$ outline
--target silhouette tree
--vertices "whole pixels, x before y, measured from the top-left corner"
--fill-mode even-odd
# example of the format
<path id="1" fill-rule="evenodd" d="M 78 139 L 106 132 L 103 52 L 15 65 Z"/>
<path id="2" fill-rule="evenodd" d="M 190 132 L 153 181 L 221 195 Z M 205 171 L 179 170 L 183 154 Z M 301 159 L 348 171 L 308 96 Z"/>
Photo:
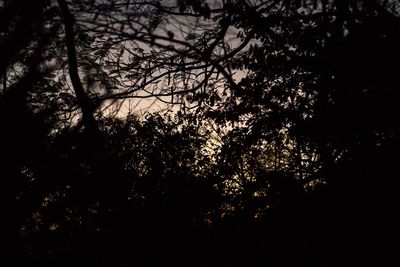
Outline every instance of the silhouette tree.
<path id="1" fill-rule="evenodd" d="M 4 84 L 0 100 L 1 145 L 3 154 L 2 171 L 5 222 L 4 235 L 14 255 L 13 266 L 68 266 L 73 265 L 114 266 L 171 264 L 177 266 L 368 266 L 396 264 L 395 251 L 399 237 L 397 211 L 400 206 L 396 173 L 399 144 L 399 119 L 396 111 L 399 80 L 395 66 L 399 59 L 399 4 L 395 1 L 320 0 L 316 1 L 72 1 L 36 1 L 10 0 L 0 11 L 0 29 L 3 35 L 0 45 L 0 71 Z M 109 105 L 117 107 L 126 99 L 141 99 L 153 98 L 168 105 L 179 104 L 179 112 L 151 114 L 141 118 L 128 112 L 108 117 Z"/>
<path id="2" fill-rule="evenodd" d="M 329 259 L 331 266 L 368 265 L 394 261 L 393 242 L 398 239 L 398 232 L 391 222 L 395 221 L 392 211 L 397 209 L 399 201 L 394 196 L 392 189 L 397 187 L 397 182 L 390 173 L 394 171 L 394 147 L 398 147 L 397 122 L 398 118 L 389 98 L 396 98 L 398 81 L 392 67 L 398 59 L 398 5 L 393 2 L 382 3 L 374 1 L 317 1 L 298 4 L 278 1 L 261 10 L 244 2 L 237 3 L 236 12 L 238 18 L 236 24 L 245 38 L 252 34 L 257 41 L 244 56 L 232 59 L 237 69 L 246 68 L 249 72 L 232 91 L 232 100 L 226 103 L 224 109 L 210 112 L 211 116 L 222 121 L 232 121 L 247 125 L 242 132 L 253 144 L 260 140 L 286 148 L 292 163 L 288 169 L 303 187 L 327 184 L 312 194 L 311 214 L 304 212 L 293 217 L 300 222 L 309 215 L 316 228 L 308 226 L 308 229 L 321 229 L 301 240 L 318 246 L 318 256 L 306 258 L 317 265 Z M 324 253 L 321 248 L 322 243 L 329 247 Z M 376 246 L 379 241 L 385 243 L 384 248 Z M 384 148 L 383 143 L 390 144 L 391 149 Z M 293 234 L 288 240 L 296 240 Z M 282 247 L 276 255 L 285 251 Z M 367 257 L 363 251 L 371 252 Z M 275 212 L 273 218 L 280 218 Z M 370 239 L 364 239 L 367 232 Z M 290 196 L 297 196 L 292 192 Z"/>

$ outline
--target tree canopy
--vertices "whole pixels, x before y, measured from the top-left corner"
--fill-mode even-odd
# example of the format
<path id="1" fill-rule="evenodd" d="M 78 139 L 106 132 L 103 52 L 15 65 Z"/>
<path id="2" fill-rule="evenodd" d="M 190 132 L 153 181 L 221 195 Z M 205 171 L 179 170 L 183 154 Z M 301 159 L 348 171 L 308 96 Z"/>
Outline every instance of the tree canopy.
<path id="1" fill-rule="evenodd" d="M 396 254 L 400 238 L 398 213 L 400 209 L 399 184 L 397 177 L 400 119 L 397 111 L 400 79 L 396 65 L 400 60 L 400 5 L 397 1 L 365 0 L 305 0 L 299 1 L 245 0 L 89 0 L 81 1 L 59 0 L 4 0 L 0 9 L 0 71 L 1 75 L 0 120 L 1 173 L 3 202 L 3 235 L 9 249 L 10 266 L 206 266 L 356 266 L 397 265 Z"/>

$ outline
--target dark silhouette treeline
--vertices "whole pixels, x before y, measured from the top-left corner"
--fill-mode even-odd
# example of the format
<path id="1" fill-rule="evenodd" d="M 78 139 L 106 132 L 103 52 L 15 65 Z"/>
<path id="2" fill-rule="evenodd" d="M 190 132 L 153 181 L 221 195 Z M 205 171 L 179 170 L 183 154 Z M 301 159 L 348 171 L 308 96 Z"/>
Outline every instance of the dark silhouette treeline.
<path id="1" fill-rule="evenodd" d="M 400 246 L 399 142 L 400 56 L 400 5 L 395 1 L 323 1 L 224 1 L 222 6 L 212 6 L 210 1 L 175 1 L 173 7 L 161 1 L 138 2 L 134 1 L 43 1 L 7 0 L 0 9 L 0 69 L 3 85 L 0 97 L 0 123 L 2 219 L 2 234 L 6 255 L 3 266 L 306 266 L 398 266 Z M 164 46 L 151 60 L 177 53 L 176 57 L 206 62 L 223 77 L 224 91 L 214 84 L 201 91 L 201 87 L 176 93 L 188 102 L 198 102 L 198 108 L 191 111 L 149 113 L 143 118 L 128 112 L 120 116 L 107 115 L 100 108 L 108 103 L 89 84 L 85 67 L 95 69 L 98 87 L 118 84 L 112 74 L 100 76 L 101 62 L 88 60 L 97 44 L 79 23 L 79 12 L 90 10 L 96 19 L 108 13 L 142 9 L 134 5 L 148 5 L 158 23 L 169 16 L 187 16 L 216 22 L 217 33 L 208 29 L 194 37 L 199 42 L 192 45 L 187 39 L 176 41 L 190 50 Z M 220 52 L 213 52 L 223 43 L 229 26 L 237 30 L 240 48 L 218 58 Z M 168 62 L 158 68 L 189 75 L 195 68 L 185 68 L 183 59 L 174 70 Z M 157 39 L 175 41 L 173 32 L 164 39 L 153 29 L 149 47 L 157 46 Z M 232 72 L 247 69 L 245 77 L 236 83 Z M 107 100 L 131 96 L 123 92 L 114 95 L 107 90 Z M 173 96 L 176 92 L 159 94 L 153 91 L 154 97 Z M 110 47 L 116 44 L 115 36 L 104 43 Z M 212 83 L 213 73 L 199 84 Z M 142 67 L 131 63 L 132 70 L 139 71 Z M 151 56 L 142 54 L 146 60 Z"/>

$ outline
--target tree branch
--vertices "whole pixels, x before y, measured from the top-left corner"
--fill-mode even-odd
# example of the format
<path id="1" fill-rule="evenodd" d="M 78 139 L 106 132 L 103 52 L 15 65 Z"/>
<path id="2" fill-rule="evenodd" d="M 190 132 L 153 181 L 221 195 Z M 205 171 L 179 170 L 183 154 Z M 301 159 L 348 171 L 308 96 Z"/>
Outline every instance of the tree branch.
<path id="1" fill-rule="evenodd" d="M 98 126 L 93 114 L 95 107 L 86 93 L 83 86 L 79 75 L 78 68 L 77 54 L 74 41 L 74 34 L 73 27 L 75 20 L 73 16 L 70 12 L 68 7 L 68 3 L 64 0 L 56 0 L 60 8 L 63 21 L 65 29 L 65 42 L 67 50 L 68 64 L 68 68 L 69 74 L 73 88 L 77 98 L 78 103 L 82 112 L 82 119 L 84 124 L 90 132 L 94 133 L 99 131 Z"/>

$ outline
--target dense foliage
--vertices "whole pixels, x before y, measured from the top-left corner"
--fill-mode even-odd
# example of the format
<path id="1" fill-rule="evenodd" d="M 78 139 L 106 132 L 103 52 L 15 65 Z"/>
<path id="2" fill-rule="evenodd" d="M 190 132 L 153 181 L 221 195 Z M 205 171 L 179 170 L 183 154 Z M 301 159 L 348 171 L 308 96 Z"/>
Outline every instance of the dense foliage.
<path id="1" fill-rule="evenodd" d="M 2 153 L 3 238 L 7 243 L 10 266 L 390 266 L 398 265 L 396 254 L 400 237 L 398 213 L 400 209 L 399 184 L 397 177 L 400 119 L 396 109 L 399 96 L 400 76 L 396 67 L 400 59 L 400 5 L 395 1 L 364 0 L 242 1 L 231 0 L 159 1 L 97 0 L 89 1 L 41 0 L 35 1 L 7 0 L 0 9 L 0 69 L 2 84 L 0 100 L 0 145 Z M 162 108 L 157 112 L 148 112 L 142 116 L 139 110 L 154 111 L 155 102 Z"/>

